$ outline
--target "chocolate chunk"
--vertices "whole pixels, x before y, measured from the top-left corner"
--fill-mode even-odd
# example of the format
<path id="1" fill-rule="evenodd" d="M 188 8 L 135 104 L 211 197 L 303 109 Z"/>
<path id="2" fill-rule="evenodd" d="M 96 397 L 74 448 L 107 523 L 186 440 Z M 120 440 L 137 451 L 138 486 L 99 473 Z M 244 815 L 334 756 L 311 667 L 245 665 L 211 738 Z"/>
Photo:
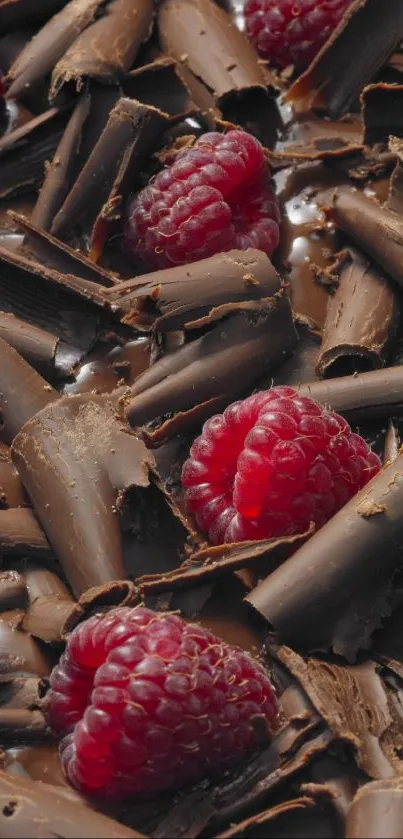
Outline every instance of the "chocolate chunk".
<path id="1" fill-rule="evenodd" d="M 393 421 L 390 419 L 387 433 L 386 433 L 384 446 L 383 461 L 384 465 L 388 465 L 396 460 L 399 454 L 400 446 L 400 434 Z"/>
<path id="2" fill-rule="evenodd" d="M 320 381 L 313 381 L 300 386 L 294 383 L 301 395 L 308 396 L 342 414 L 350 422 L 358 422 L 368 419 L 375 419 L 403 415 L 403 373 L 401 365 L 365 373 Z"/>
<path id="3" fill-rule="evenodd" d="M 0 27 L 3 32 L 20 27 L 23 20 L 24 24 L 42 19 L 44 20 L 58 11 L 64 4 L 65 0 L 41 0 L 40 4 L 35 0 L 0 0 Z"/>
<path id="4" fill-rule="evenodd" d="M 268 156 L 271 166 L 276 169 L 308 162 L 323 160 L 333 161 L 340 158 L 360 155 L 363 150 L 363 131 L 361 123 L 353 120 L 327 121 L 310 118 L 304 118 L 291 123 L 285 140 L 280 140 L 273 151 L 268 151 Z"/>
<path id="5" fill-rule="evenodd" d="M 12 456 L 35 510 L 73 592 L 77 598 L 90 588 L 125 578 L 118 513 L 129 489 L 149 486 L 148 469 L 153 460 L 142 442 L 128 432 L 117 416 L 118 403 L 103 397 L 98 397 L 85 394 L 61 399 L 32 418 L 15 438 L 12 449 Z M 64 521 L 63 529 L 60 525 L 61 513 Z"/>
<path id="6" fill-rule="evenodd" d="M 368 646 L 373 632 L 392 610 L 391 597 L 393 579 L 403 566 L 403 523 L 401 515 L 403 488 L 403 454 L 396 461 L 386 468 L 355 496 L 299 550 L 250 594 L 247 599 L 271 624 L 281 640 L 288 644 L 311 650 L 330 649 L 354 662 L 358 650 Z"/>
<path id="7" fill-rule="evenodd" d="M 364 85 L 370 81 L 385 62 L 403 37 L 403 7 L 390 5 L 386 7 L 382 0 L 355 0 L 347 10 L 342 20 L 309 67 L 294 83 L 284 98 L 293 103 L 300 111 L 319 110 L 334 118 L 346 112 Z M 348 56 L 354 56 L 354 61 L 348 60 Z"/>
<path id="8" fill-rule="evenodd" d="M 4 772 L 0 772 L 0 832 L 12 839 L 50 839 L 56 836 L 60 839 L 94 839 L 142 839 L 140 834 L 97 812 L 77 795 L 72 792 L 65 793 L 57 787 L 42 783 L 36 783 L 25 777 L 14 777 Z"/>
<path id="9" fill-rule="evenodd" d="M 19 608 L 24 608 L 27 600 L 27 590 L 25 582 L 23 578 L 16 570 L 0 571 L 0 612 L 6 611 L 10 609 Z"/>
<path id="10" fill-rule="evenodd" d="M 29 503 L 17 471 L 14 466 L 11 460 L 11 450 L 6 444 L 2 443 L 0 445 L 0 506 L 5 509 L 15 507 L 27 506 Z"/>
<path id="11" fill-rule="evenodd" d="M 383 365 L 392 340 L 395 336 L 400 316 L 400 303 L 395 289 L 359 251 L 350 251 L 345 253 L 340 269 L 338 286 L 333 296 L 329 299 L 323 331 L 322 344 L 316 367 L 316 374 L 322 376 L 334 376 L 377 368 Z"/>
<path id="12" fill-rule="evenodd" d="M 403 118 L 402 114 L 403 102 L 403 85 L 380 83 L 369 85 L 362 91 L 361 98 L 365 131 L 364 139 L 366 144 L 382 143 L 388 141 L 389 135 L 401 135 L 403 131 Z"/>
<path id="13" fill-rule="evenodd" d="M 80 34 L 93 20 L 103 3 L 103 0 L 70 0 L 59 13 L 50 20 L 45 25 L 27 45 L 22 51 L 9 70 L 7 77 L 9 84 L 8 97 L 19 99 L 26 89 L 35 85 L 52 71 L 55 64 L 63 55 Z"/>
<path id="14" fill-rule="evenodd" d="M 11 32 L 0 38 L 0 66 L 4 75 L 5 75 L 18 56 L 31 40 L 32 36 L 36 33 L 32 28 Z M 23 103 L 32 114 L 39 114 L 48 109 L 48 85 L 46 79 L 36 85 L 34 89 L 26 89 L 21 96 L 21 100 Z"/>
<path id="15" fill-rule="evenodd" d="M 121 219 L 125 202 L 131 190 L 136 187 L 144 159 L 152 152 L 158 138 L 168 124 L 168 116 L 154 108 L 129 99 L 121 98 L 111 112 L 107 125 L 87 162 L 59 211 L 53 221 L 51 229 L 52 233 L 60 238 L 64 238 L 78 224 L 92 235 L 90 245 L 92 258 L 96 261 L 101 254 L 112 224 Z"/>
<path id="16" fill-rule="evenodd" d="M 29 191 L 41 184 L 44 178 L 45 170 L 45 163 L 55 152 L 65 127 L 68 117 L 68 109 L 52 108 L 27 122 L 0 138 L 0 198 Z"/>
<path id="17" fill-rule="evenodd" d="M 238 824 L 219 834 L 218 839 L 246 839 L 260 835 L 264 835 L 266 839 L 282 839 L 282 837 L 319 836 L 334 837 L 334 839 L 340 835 L 330 813 L 320 807 L 315 799 L 305 795 L 273 806 L 249 817 Z"/>
<path id="18" fill-rule="evenodd" d="M 11 314 L 0 312 L 0 337 L 10 345 L 41 374 L 47 377 L 54 371 L 56 350 L 58 343 L 58 339 L 50 333 L 36 327 L 23 321 Z"/>
<path id="19" fill-rule="evenodd" d="M 116 285 L 107 294 L 109 300 L 113 301 L 124 323 L 134 325 L 149 322 L 156 315 L 155 327 L 160 331 L 169 331 L 183 328 L 190 321 L 195 321 L 209 313 L 211 309 L 222 304 L 273 296 L 280 288 L 281 280 L 266 254 L 253 248 L 244 251 L 234 250 L 181 266 L 177 266 L 138 277 Z"/>
<path id="20" fill-rule="evenodd" d="M 210 0 L 164 0 L 160 7 L 158 20 L 160 40 L 163 50 L 191 72 L 213 95 L 220 107 L 231 104 L 231 100 L 265 91 L 267 87 L 265 77 L 254 50 L 245 37 L 235 26 L 226 12 Z"/>
<path id="21" fill-rule="evenodd" d="M 261 376 L 276 368 L 296 344 L 297 336 L 293 325 L 290 305 L 287 296 L 278 294 L 277 296 L 234 306 L 234 313 L 226 320 L 218 322 L 210 332 L 161 359 L 137 379 L 131 390 L 133 398 L 128 407 L 127 416 L 131 425 L 141 425 L 168 412 L 186 410 L 215 397 L 226 397 L 230 402 L 234 395 L 243 392 Z"/>
<path id="22" fill-rule="evenodd" d="M 339 187 L 335 193 L 329 215 L 343 231 L 380 265 L 399 285 L 403 286 L 403 224 L 400 215 L 357 191 L 346 187 Z"/>
<path id="23" fill-rule="evenodd" d="M 67 83 L 73 83 L 76 90 L 80 91 L 87 76 L 108 83 L 114 83 L 119 79 L 119 75 L 130 69 L 140 46 L 150 35 L 153 22 L 153 6 L 151 0 L 111 0 L 105 10 L 105 14 L 82 32 L 58 63 L 53 71 L 50 95 L 53 99 Z"/>
<path id="24" fill-rule="evenodd" d="M 199 109 L 192 99 L 190 90 L 186 84 L 186 80 L 176 62 L 167 56 L 163 56 L 149 64 L 139 67 L 122 77 L 121 84 L 125 96 L 155 108 L 168 114 L 172 122 L 177 122 L 199 114 Z"/>
<path id="25" fill-rule="evenodd" d="M 52 668 L 51 658 L 47 656 L 43 650 L 31 636 L 12 627 L 3 618 L 0 622 L 0 676 L 31 674 L 41 677 L 48 676 Z"/>
<path id="26" fill-rule="evenodd" d="M 0 368 L 0 415 L 2 424 L 1 436 L 4 441 L 10 443 L 26 422 L 39 411 L 51 402 L 58 399 L 58 393 L 10 346 L 0 337 L 0 345 L 2 361 Z"/>
<path id="27" fill-rule="evenodd" d="M 75 606 L 75 602 L 60 578 L 52 570 L 30 562 L 24 564 L 21 569 L 28 594 L 28 603 L 21 627 L 28 633 L 48 643 L 58 642 L 62 640 L 65 625 Z"/>
<path id="28" fill-rule="evenodd" d="M 360 839 L 365 836 L 369 839 L 380 839 L 385 836 L 395 839 L 400 839 L 403 835 L 403 779 L 400 775 L 393 778 L 386 778 L 367 784 L 358 791 L 351 806 L 348 816 L 346 834 L 351 839 Z"/>
<path id="29" fill-rule="evenodd" d="M 403 141 L 397 137 L 390 137 L 389 142 L 389 149 L 397 158 L 395 167 L 390 180 L 387 204 L 388 209 L 400 214 L 403 212 Z"/>
<path id="30" fill-rule="evenodd" d="M 24 557 L 48 559 L 53 558 L 53 552 L 31 509 L 23 507 L 24 508 L 12 508 L 5 510 L 0 510 L 0 556 L 13 557 Z"/>
<path id="31" fill-rule="evenodd" d="M 39 710 L 7 709 L 0 708 L 0 739 L 3 744 L 20 746 L 25 743 L 39 740 L 43 740 L 50 735 L 46 720 L 43 713 Z"/>

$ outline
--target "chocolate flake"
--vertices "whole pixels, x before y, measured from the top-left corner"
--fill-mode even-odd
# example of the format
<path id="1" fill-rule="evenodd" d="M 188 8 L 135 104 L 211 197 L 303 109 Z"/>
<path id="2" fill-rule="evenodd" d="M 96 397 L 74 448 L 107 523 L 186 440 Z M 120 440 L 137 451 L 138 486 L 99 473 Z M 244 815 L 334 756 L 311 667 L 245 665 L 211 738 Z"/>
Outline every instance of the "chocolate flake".
<path id="1" fill-rule="evenodd" d="M 403 85 L 381 83 L 368 85 L 361 93 L 361 99 L 365 129 L 364 139 L 366 144 L 371 145 L 375 143 L 387 143 L 390 135 L 403 135 Z"/>
<path id="2" fill-rule="evenodd" d="M 44 178 L 46 161 L 53 156 L 64 130 L 68 117 L 68 108 L 53 108 L 37 116 L 0 138 L 0 198 L 29 191 L 41 184 Z"/>

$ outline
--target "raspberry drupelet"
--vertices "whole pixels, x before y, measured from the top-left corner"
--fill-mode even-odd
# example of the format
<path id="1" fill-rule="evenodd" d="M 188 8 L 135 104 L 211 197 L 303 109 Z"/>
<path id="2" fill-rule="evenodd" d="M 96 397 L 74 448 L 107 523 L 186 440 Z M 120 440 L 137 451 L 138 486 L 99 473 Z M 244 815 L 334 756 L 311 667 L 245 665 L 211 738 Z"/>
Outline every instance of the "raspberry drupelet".
<path id="1" fill-rule="evenodd" d="M 292 64 L 299 73 L 307 68 L 342 19 L 343 15 L 353 0 L 246 0 L 245 13 L 246 32 L 261 57 L 269 61 L 271 65 L 281 70 Z"/>
<path id="2" fill-rule="evenodd" d="M 353 432 L 344 418 L 325 409 L 312 399 L 300 396 L 293 388 L 281 386 L 257 393 L 228 407 L 222 415 L 214 416 L 205 423 L 201 434 L 192 445 L 189 458 L 184 464 L 182 475 L 186 505 L 194 514 L 199 527 L 208 534 L 212 544 L 219 544 L 283 536 L 306 532 L 312 521 L 319 528 L 379 471 L 381 464 L 377 455 L 371 451 L 363 438 Z"/>
<path id="3" fill-rule="evenodd" d="M 195 261 L 233 248 L 244 249 L 251 247 L 265 251 L 270 258 L 279 243 L 279 210 L 262 146 L 256 138 L 243 130 L 231 130 L 226 134 L 213 132 L 202 135 L 192 147 L 179 153 L 174 163 L 160 172 L 135 198 L 130 206 L 125 232 L 127 248 L 150 267 L 163 268 Z"/>
<path id="4" fill-rule="evenodd" d="M 262 725 L 266 727 L 268 737 L 276 725 L 277 703 L 273 688 L 265 669 L 242 650 L 228 645 L 201 626 L 188 623 L 174 614 L 156 613 L 147 609 L 121 607 L 91 618 L 79 625 L 70 635 L 65 652 L 51 674 L 47 703 L 48 720 L 55 735 L 63 738 L 60 744 L 61 761 L 69 781 L 85 794 L 115 799 L 130 796 L 150 796 L 168 789 L 175 789 L 230 768 L 257 747 L 262 737 Z"/>

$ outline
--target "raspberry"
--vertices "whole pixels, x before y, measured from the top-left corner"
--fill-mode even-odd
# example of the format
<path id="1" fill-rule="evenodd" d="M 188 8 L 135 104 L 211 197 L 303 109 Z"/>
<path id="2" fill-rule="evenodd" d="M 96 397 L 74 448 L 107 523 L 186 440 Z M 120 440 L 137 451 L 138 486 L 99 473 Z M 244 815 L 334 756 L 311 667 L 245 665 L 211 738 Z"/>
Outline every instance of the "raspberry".
<path id="1" fill-rule="evenodd" d="M 246 32 L 261 57 L 267 60 L 274 66 L 281 69 L 293 64 L 298 73 L 304 70 L 312 61 L 339 23 L 352 0 L 246 0 L 245 11 Z"/>
<path id="2" fill-rule="evenodd" d="M 360 436 L 352 432 L 347 422 L 336 413 L 326 410 L 312 399 L 300 396 L 293 388 L 282 386 L 258 393 L 229 406 L 222 415 L 216 415 L 205 423 L 201 434 L 193 444 L 182 471 L 182 479 L 187 507 L 193 513 L 200 528 L 209 534 L 210 542 L 217 544 L 282 536 L 305 532 L 313 521 L 319 528 L 379 471 L 381 462 Z"/>
<path id="3" fill-rule="evenodd" d="M 279 243 L 279 212 L 262 146 L 253 136 L 242 130 L 231 130 L 225 135 L 215 132 L 208 133 L 200 137 L 192 148 L 181 152 L 171 166 L 161 171 L 136 197 L 131 205 L 125 233 L 129 249 L 152 267 L 163 268 L 195 261 L 233 248 L 244 249 L 251 247 L 260 249 L 271 256 Z"/>
<path id="4" fill-rule="evenodd" d="M 91 618 L 79 625 L 70 636 L 66 650 L 51 675 L 47 704 L 48 719 L 54 733 L 63 737 L 60 746 L 62 764 L 70 782 L 84 793 L 113 799 L 136 795 L 146 796 L 194 782 L 213 772 L 221 772 L 234 764 L 257 746 L 262 721 L 270 732 L 276 723 L 277 705 L 272 685 L 265 670 L 246 653 L 228 645 L 200 626 L 188 623 L 175 615 L 156 613 L 144 608 L 133 609 L 122 607 Z"/>

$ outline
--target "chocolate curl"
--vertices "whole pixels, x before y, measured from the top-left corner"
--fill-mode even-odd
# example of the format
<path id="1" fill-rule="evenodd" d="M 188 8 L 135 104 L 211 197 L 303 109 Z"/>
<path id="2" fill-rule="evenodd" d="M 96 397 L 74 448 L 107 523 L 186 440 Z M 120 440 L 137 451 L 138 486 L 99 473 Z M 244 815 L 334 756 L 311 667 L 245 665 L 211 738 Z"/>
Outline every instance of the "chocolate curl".
<path id="1" fill-rule="evenodd" d="M 398 430 L 392 420 L 390 419 L 387 433 L 386 433 L 384 445 L 383 460 L 384 465 L 389 465 L 395 461 L 399 457 L 400 443 L 400 435 Z"/>
<path id="2" fill-rule="evenodd" d="M 26 24 L 43 18 L 43 20 L 57 12 L 64 4 L 64 0 L 41 0 L 40 4 L 35 0 L 0 0 L 0 28 L 2 32 L 21 27 L 22 20 Z"/>
<path id="3" fill-rule="evenodd" d="M 8 313 L 0 312 L 0 337 L 16 350 L 25 360 L 41 374 L 48 377 L 54 372 L 56 351 L 59 341 L 55 336 L 21 320 L 13 315 Z"/>
<path id="4" fill-rule="evenodd" d="M 227 104 L 241 96 L 247 96 L 266 91 L 267 86 L 262 67 L 258 61 L 256 53 L 244 34 L 238 30 L 227 13 L 210 0 L 166 0 L 160 5 L 158 21 L 160 40 L 163 50 L 194 75 L 213 95 L 219 106 Z"/>
<path id="5" fill-rule="evenodd" d="M 58 63 L 53 71 L 50 96 L 53 100 L 65 85 L 72 81 L 77 92 L 80 92 L 87 77 L 107 83 L 117 82 L 120 75 L 130 69 L 142 43 L 147 40 L 151 32 L 153 21 L 153 5 L 151 0 L 112 0 L 106 8 L 104 16 L 88 27 L 75 41 Z"/>
<path id="6" fill-rule="evenodd" d="M 403 141 L 398 137 L 389 137 L 389 149 L 397 158 L 396 164 L 390 180 L 388 197 L 386 205 L 388 209 L 400 214 L 403 214 Z"/>
<path id="7" fill-rule="evenodd" d="M 393 778 L 386 778 L 366 784 L 358 791 L 352 803 L 348 816 L 345 836 L 349 839 L 360 839 L 364 837 L 371 839 L 381 839 L 386 836 L 390 839 L 402 839 L 403 833 L 403 779 L 400 775 Z"/>
<path id="8" fill-rule="evenodd" d="M 99 257 L 109 234 L 110 226 L 121 218 L 126 199 L 138 180 L 141 169 L 145 159 L 153 150 L 157 139 L 167 126 L 169 121 L 168 115 L 134 100 L 121 98 L 111 112 L 108 122 L 98 142 L 61 208 L 52 222 L 51 232 L 56 236 L 63 239 L 78 223 L 91 234 L 91 255 L 95 262 Z"/>
<path id="9" fill-rule="evenodd" d="M 22 627 L 25 631 L 47 643 L 58 642 L 62 640 L 63 629 L 66 621 L 70 616 L 75 606 L 75 602 L 60 578 L 53 571 L 31 562 L 22 566 L 23 577 L 28 595 L 28 603 L 22 623 Z"/>
<path id="10" fill-rule="evenodd" d="M 29 503 L 19 476 L 11 460 L 11 451 L 9 447 L 4 444 L 0 445 L 0 507 L 4 509 L 27 506 Z"/>
<path id="11" fill-rule="evenodd" d="M 348 187 L 340 187 L 335 192 L 332 205 L 328 212 L 332 220 L 386 271 L 399 285 L 403 287 L 403 223 L 400 215 L 381 205 L 376 201 L 366 197 L 361 193 Z"/>
<path id="12" fill-rule="evenodd" d="M 185 265 L 165 269 L 141 276 L 118 284 L 107 293 L 108 298 L 116 307 L 124 323 L 131 325 L 146 323 L 156 314 L 155 328 L 162 332 L 180 329 L 187 325 L 188 321 L 196 320 L 208 314 L 213 307 L 228 303 L 273 296 L 280 289 L 281 279 L 267 256 L 263 252 L 253 249 L 233 250 Z"/>
<path id="13" fill-rule="evenodd" d="M 317 835 L 332 835 L 333 821 L 330 813 L 325 814 L 314 799 L 306 795 L 273 806 L 252 815 L 218 835 L 216 839 L 244 839 L 245 836 L 254 835 L 257 830 L 261 836 L 264 831 L 268 831 L 268 835 L 285 835 L 295 835 L 296 830 L 303 831 L 306 818 L 306 831 L 318 831 Z"/>
<path id="14" fill-rule="evenodd" d="M 362 106 L 362 112 L 365 128 L 364 142 L 368 145 L 379 143 L 387 143 L 390 135 L 402 135 L 403 131 L 403 85 L 381 83 L 372 84 L 365 87 L 361 94 L 360 99 Z"/>
<path id="15" fill-rule="evenodd" d="M 0 556 L 40 558 L 45 560 L 54 558 L 53 552 L 31 509 L 23 507 L 17 507 L 5 510 L 0 510 Z"/>
<path id="16" fill-rule="evenodd" d="M 191 89 L 182 71 L 174 60 L 167 56 L 163 56 L 150 63 L 134 69 L 121 78 L 121 86 L 125 96 L 167 113 L 172 124 L 190 117 L 199 115 L 199 107 L 192 98 Z"/>
<path id="17" fill-rule="evenodd" d="M 27 599 L 27 588 L 23 577 L 16 570 L 0 571 L 0 612 L 25 607 Z"/>
<path id="18" fill-rule="evenodd" d="M 24 777 L 15 777 L 5 772 L 0 772 L 0 833 L 12 839 L 49 839 L 56 836 L 60 839 L 113 839 L 142 839 L 141 834 L 97 812 L 77 794 L 47 784 L 36 782 Z"/>
<path id="19" fill-rule="evenodd" d="M 129 580 L 118 580 L 107 584 L 89 589 L 82 595 L 66 617 L 64 623 L 60 628 L 60 636 L 64 641 L 68 635 L 78 623 L 92 615 L 108 611 L 113 608 L 125 606 L 132 607 L 138 604 L 139 600 L 138 593 L 134 583 Z"/>
<path id="20" fill-rule="evenodd" d="M 329 298 L 323 332 L 321 349 L 316 366 L 317 376 L 334 376 L 381 367 L 384 363 L 386 354 L 396 333 L 400 316 L 400 302 L 395 290 L 388 282 L 362 254 L 357 251 L 349 251 L 343 255 L 338 285 L 334 295 Z"/>
<path id="21" fill-rule="evenodd" d="M 0 398 L 1 436 L 5 442 L 10 443 L 26 422 L 49 403 L 58 399 L 59 395 L 18 353 L 0 337 L 0 347 L 2 362 L 0 366 Z"/>
<path id="22" fill-rule="evenodd" d="M 127 431 L 116 415 L 117 403 L 106 398 L 87 394 L 61 399 L 32 418 L 16 437 L 12 449 L 12 456 L 39 519 L 74 594 L 78 598 L 90 588 L 125 578 L 118 512 L 129 488 L 149 486 L 148 469 L 154 460 L 142 442 Z"/>
<path id="23" fill-rule="evenodd" d="M 248 602 L 267 619 L 282 642 L 311 650 L 325 650 L 329 648 L 353 662 L 359 649 L 368 647 L 373 632 L 392 611 L 391 595 L 394 577 L 403 568 L 403 520 L 401 514 L 403 499 L 403 454 L 394 463 L 386 468 L 352 499 L 300 549 L 247 597 Z"/>
<path id="24" fill-rule="evenodd" d="M 293 349 L 297 341 L 288 298 L 279 292 L 277 296 L 247 303 L 234 305 L 233 313 L 227 320 L 218 322 L 211 331 L 160 360 L 139 377 L 131 389 L 133 398 L 127 409 L 128 420 L 133 426 L 141 425 L 166 413 L 186 410 L 216 397 L 227 397 L 229 402 L 234 395 L 246 391 L 257 379 L 276 367 Z"/>
<path id="25" fill-rule="evenodd" d="M 26 93 L 26 89 L 34 86 L 51 72 L 57 62 L 85 28 L 90 24 L 103 4 L 103 0 L 70 0 L 64 8 L 49 21 L 45 25 L 26 46 L 19 55 L 9 70 L 6 79 L 10 84 L 8 88 L 8 97 L 18 99 Z"/>
<path id="26" fill-rule="evenodd" d="M 401 365 L 365 373 L 320 381 L 315 381 L 296 386 L 301 396 L 308 396 L 337 412 L 341 413 L 349 422 L 359 422 L 367 419 L 375 419 L 393 416 L 403 416 L 403 373 Z"/>
<path id="27" fill-rule="evenodd" d="M 356 0 L 347 9 L 342 20 L 309 67 L 294 83 L 285 96 L 286 101 L 291 102 L 300 111 L 317 110 L 335 118 L 346 112 L 365 84 L 371 80 L 386 61 L 403 37 L 403 7 L 389 4 L 385 6 L 383 0 Z"/>
<path id="28" fill-rule="evenodd" d="M 20 631 L 5 621 L 3 615 L 3 620 L 0 621 L 0 679 L 5 676 L 29 674 L 32 674 L 40 678 L 48 676 L 52 669 L 54 661 L 46 654 L 33 637 L 24 632 Z"/>
<path id="29" fill-rule="evenodd" d="M 41 184 L 44 177 L 46 161 L 53 156 L 63 133 L 68 117 L 68 109 L 64 108 L 52 108 L 22 125 L 0 138 L 0 198 L 30 191 Z"/>

